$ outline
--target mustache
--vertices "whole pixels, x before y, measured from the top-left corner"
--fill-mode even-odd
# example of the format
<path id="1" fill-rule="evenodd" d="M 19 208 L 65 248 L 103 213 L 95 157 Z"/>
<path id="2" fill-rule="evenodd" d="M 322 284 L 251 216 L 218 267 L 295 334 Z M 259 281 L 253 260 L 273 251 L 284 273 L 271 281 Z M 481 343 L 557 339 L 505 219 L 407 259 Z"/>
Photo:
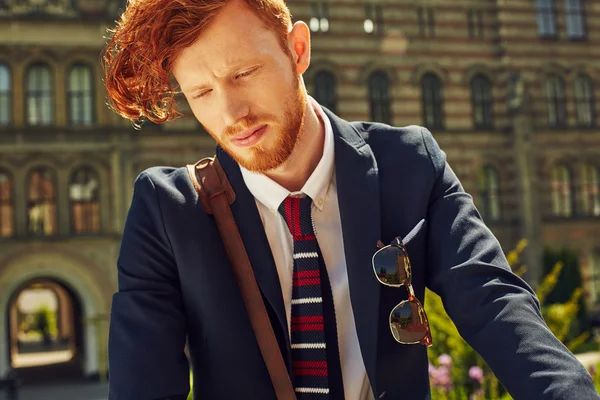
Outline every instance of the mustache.
<path id="1" fill-rule="evenodd" d="M 224 135 L 226 138 L 230 138 L 234 137 L 251 128 L 275 122 L 273 117 L 267 116 L 249 115 L 238 121 L 236 125 L 226 127 L 224 131 Z"/>

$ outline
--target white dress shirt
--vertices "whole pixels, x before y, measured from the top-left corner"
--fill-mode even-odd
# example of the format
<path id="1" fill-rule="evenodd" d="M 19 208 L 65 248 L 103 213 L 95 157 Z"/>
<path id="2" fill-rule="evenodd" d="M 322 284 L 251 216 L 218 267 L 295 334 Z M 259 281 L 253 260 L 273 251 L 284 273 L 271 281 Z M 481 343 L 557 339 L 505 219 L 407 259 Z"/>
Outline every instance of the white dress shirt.
<path id="1" fill-rule="evenodd" d="M 334 139 L 331 123 L 320 106 L 313 98 L 309 97 L 311 103 L 325 129 L 325 138 L 322 158 L 301 191 L 313 199 L 313 217 L 317 239 L 325 262 L 332 290 L 337 326 L 341 368 L 344 386 L 345 400 L 370 400 L 374 398 L 369 382 L 360 348 L 351 304 L 335 177 L 334 152 Z M 255 198 L 275 262 L 282 291 L 287 316 L 288 332 L 290 331 L 293 261 L 293 239 L 283 218 L 278 212 L 278 208 L 290 192 L 263 174 L 253 173 L 240 166 L 245 183 Z"/>

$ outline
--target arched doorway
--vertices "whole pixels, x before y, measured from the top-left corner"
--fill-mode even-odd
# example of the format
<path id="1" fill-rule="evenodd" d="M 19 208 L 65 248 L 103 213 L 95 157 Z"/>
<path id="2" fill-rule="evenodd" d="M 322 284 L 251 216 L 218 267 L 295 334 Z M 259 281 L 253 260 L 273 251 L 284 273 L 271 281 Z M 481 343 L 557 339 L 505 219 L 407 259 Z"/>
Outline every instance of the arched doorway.
<path id="1" fill-rule="evenodd" d="M 71 380 L 83 377 L 83 364 L 84 354 L 82 320 L 82 305 L 78 296 L 69 285 L 55 278 L 40 278 L 29 279 L 14 291 L 7 305 L 7 327 L 9 350 L 9 365 L 23 380 L 34 381 L 67 379 Z"/>
<path id="2" fill-rule="evenodd" d="M 107 363 L 107 347 L 108 315 L 110 298 L 115 289 L 109 275 L 92 260 L 78 254 L 53 246 L 37 245 L 32 252 L 31 246 L 8 256 L 0 266 L 0 379 L 5 379 L 10 371 L 12 361 L 11 357 L 10 306 L 20 291 L 32 283 L 52 282 L 60 286 L 73 298 L 80 310 L 80 327 L 82 331 L 82 339 L 78 341 L 78 354 L 85 377 L 92 379 L 105 376 Z"/>

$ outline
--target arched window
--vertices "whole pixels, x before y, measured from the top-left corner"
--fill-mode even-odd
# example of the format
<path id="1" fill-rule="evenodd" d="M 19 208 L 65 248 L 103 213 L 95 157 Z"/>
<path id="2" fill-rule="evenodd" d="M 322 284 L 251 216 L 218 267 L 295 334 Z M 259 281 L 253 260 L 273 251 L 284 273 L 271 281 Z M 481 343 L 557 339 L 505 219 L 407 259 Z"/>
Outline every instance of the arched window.
<path id="1" fill-rule="evenodd" d="M 369 89 L 369 97 L 371 116 L 371 120 L 375 122 L 379 122 L 387 124 L 391 124 L 391 115 L 389 89 L 390 84 L 387 75 L 381 71 L 375 71 L 370 76 L 368 81 Z"/>
<path id="2" fill-rule="evenodd" d="M 476 75 L 471 82 L 471 89 L 473 113 L 473 119 L 475 128 L 486 129 L 492 128 L 492 87 L 489 79 L 482 75 Z"/>
<path id="3" fill-rule="evenodd" d="M 581 180 L 581 190 L 583 211 L 585 215 L 600 216 L 600 168 L 592 165 L 584 165 L 582 169 Z"/>
<path id="4" fill-rule="evenodd" d="M 553 167 L 552 174 L 552 211 L 554 216 L 563 217 L 571 217 L 573 214 L 573 203 L 572 174 L 568 167 L 561 165 Z"/>
<path id="5" fill-rule="evenodd" d="M 315 74 L 314 83 L 314 96 L 318 103 L 335 113 L 336 111 L 336 81 L 334 75 L 327 71 L 320 71 Z"/>
<path id="6" fill-rule="evenodd" d="M 577 77 L 574 84 L 575 86 L 576 111 L 577 117 L 577 125 L 583 127 L 590 127 L 594 126 L 595 120 L 595 115 L 594 110 L 595 106 L 592 80 L 587 75 L 582 75 Z"/>
<path id="7" fill-rule="evenodd" d="M 438 76 L 432 73 L 427 73 L 422 78 L 421 84 L 422 92 L 422 98 L 423 118 L 424 124 L 427 128 L 436 129 L 442 129 L 444 125 L 442 90 L 442 84 Z"/>
<path id="8" fill-rule="evenodd" d="M 29 231 L 31 234 L 45 236 L 53 235 L 57 232 L 56 213 L 56 178 L 54 172 L 48 168 L 41 167 L 35 169 L 30 172 L 28 180 L 28 221 Z"/>
<path id="9" fill-rule="evenodd" d="M 71 68 L 69 73 L 67 95 L 69 107 L 69 122 L 73 125 L 93 125 L 93 110 L 94 106 L 93 97 L 93 77 L 92 70 L 89 66 L 80 64 L 74 64 Z"/>
<path id="10" fill-rule="evenodd" d="M 499 189 L 499 176 L 497 170 L 491 166 L 485 166 L 479 170 L 479 184 L 480 210 L 484 219 L 489 220 L 499 220 L 501 217 L 501 211 Z"/>
<path id="11" fill-rule="evenodd" d="M 100 203 L 99 199 L 100 183 L 97 173 L 92 169 L 88 167 L 78 168 L 71 176 L 69 187 L 69 197 L 71 208 L 71 213 L 72 229 L 75 234 L 81 234 L 98 233 L 100 230 Z"/>
<path id="12" fill-rule="evenodd" d="M 10 237 L 14 235 L 14 209 L 13 186 L 13 177 L 6 171 L 0 169 L 0 238 Z"/>
<path id="13" fill-rule="evenodd" d="M 548 113 L 548 122 L 550 127 L 566 127 L 567 123 L 567 113 L 565 97 L 565 87 L 564 80 L 557 75 L 551 75 L 546 80 L 546 89 Z"/>
<path id="14" fill-rule="evenodd" d="M 27 72 L 26 85 L 26 99 L 27 121 L 28 125 L 51 125 L 53 122 L 53 82 L 49 66 L 42 64 L 35 64 L 30 66 Z"/>
<path id="15" fill-rule="evenodd" d="M 10 124 L 11 120 L 12 107 L 11 100 L 11 76 L 9 68 L 5 64 L 0 64 L 0 126 L 5 126 Z"/>

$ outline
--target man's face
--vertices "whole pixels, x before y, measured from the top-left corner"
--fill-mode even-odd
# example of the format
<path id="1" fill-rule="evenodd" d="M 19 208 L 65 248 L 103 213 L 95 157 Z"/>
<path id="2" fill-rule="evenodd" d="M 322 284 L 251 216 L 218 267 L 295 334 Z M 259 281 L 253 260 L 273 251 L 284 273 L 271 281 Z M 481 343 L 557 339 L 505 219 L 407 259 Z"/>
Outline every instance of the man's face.
<path id="1" fill-rule="evenodd" d="M 238 0 L 227 5 L 217 16 L 210 26 L 194 44 L 184 50 L 174 62 L 173 73 L 187 99 L 196 118 L 219 144 L 241 165 L 251 171 L 264 172 L 276 168 L 286 161 L 293 149 L 303 125 L 306 101 L 295 63 L 282 48 L 274 32 L 264 27 L 262 21 L 249 10 Z"/>

